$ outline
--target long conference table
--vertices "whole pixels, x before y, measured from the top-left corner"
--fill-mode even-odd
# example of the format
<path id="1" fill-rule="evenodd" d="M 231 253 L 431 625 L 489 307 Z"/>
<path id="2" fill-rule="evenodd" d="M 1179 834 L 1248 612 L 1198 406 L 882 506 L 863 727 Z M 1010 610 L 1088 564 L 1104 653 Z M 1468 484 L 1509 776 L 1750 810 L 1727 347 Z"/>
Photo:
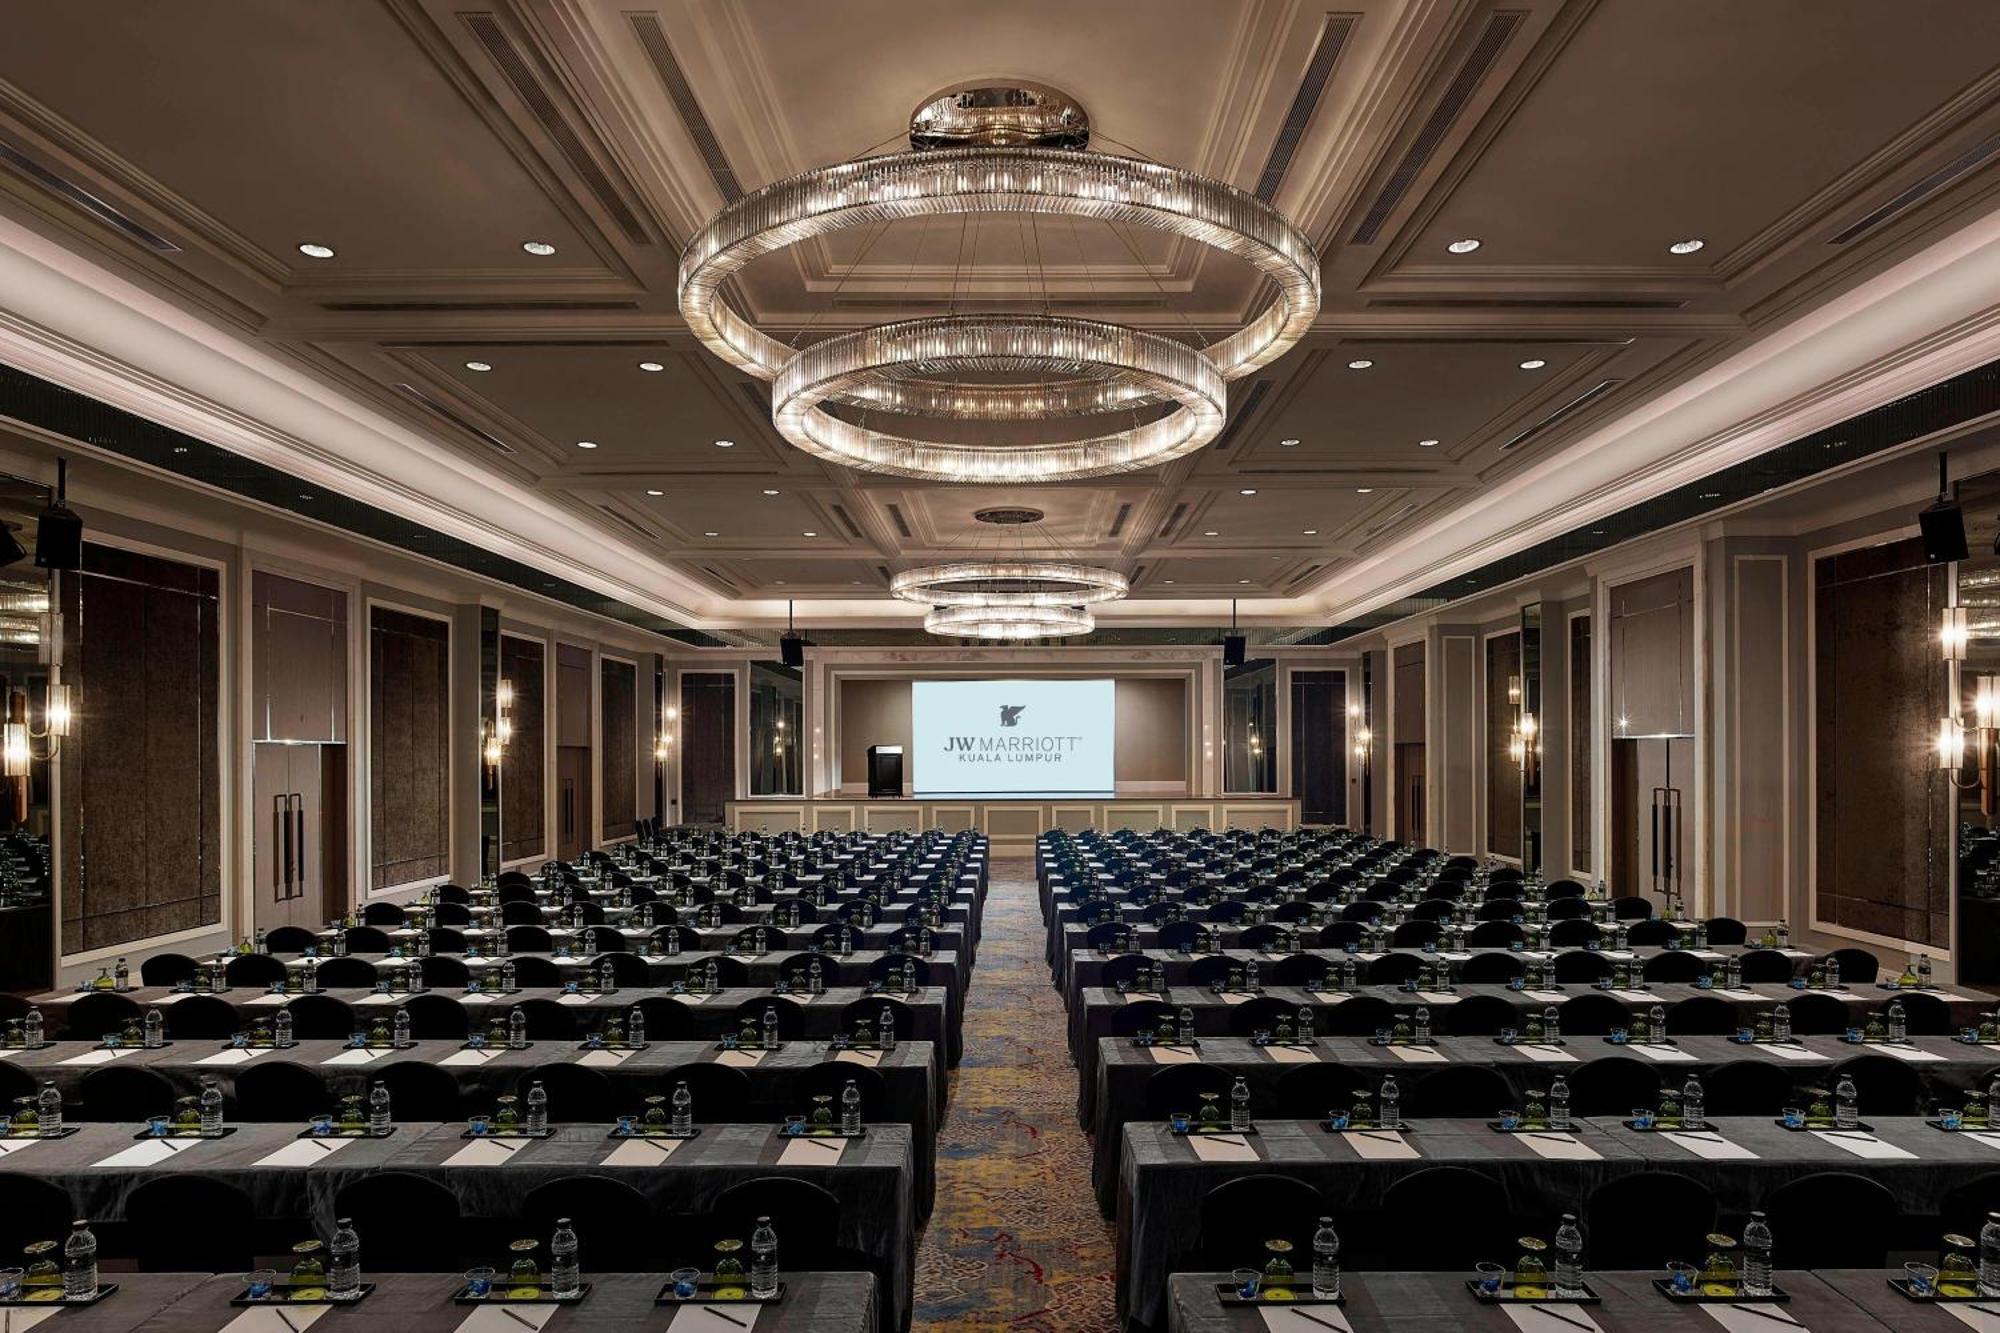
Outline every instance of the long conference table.
<path id="1" fill-rule="evenodd" d="M 1165 1320 L 1169 1278 L 1190 1266 L 1202 1198 L 1227 1180 L 1250 1174 L 1279 1174 L 1320 1189 L 1352 1229 L 1380 1205 L 1391 1182 L 1432 1166 L 1451 1164 L 1492 1177 L 1508 1191 L 1513 1213 L 1549 1216 L 1572 1210 L 1598 1186 L 1638 1171 L 1669 1171 L 1692 1178 L 1712 1192 L 1724 1212 L 1747 1212 L 1778 1186 L 1815 1172 L 1842 1171 L 1867 1176 L 1887 1187 L 1901 1211 L 1930 1214 L 1947 1191 L 1976 1174 L 2000 1169 L 2000 1135 L 1947 1134 L 1918 1119 L 1870 1116 L 1871 1134 L 1784 1130 L 1770 1118 L 1711 1117 L 1712 1135 L 1636 1133 L 1610 1117 L 1580 1120 L 1574 1134 L 1502 1134 L 1480 1120 L 1427 1120 L 1407 1134 L 1325 1132 L 1315 1121 L 1263 1120 L 1244 1148 L 1175 1136 L 1165 1124 L 1126 1125 L 1117 1206 L 1119 1310 L 1142 1325 L 1157 1327 Z"/>
<path id="2" fill-rule="evenodd" d="M 38 1177 L 68 1191 L 78 1216 L 120 1222 L 128 1195 L 141 1181 L 166 1172 L 196 1172 L 246 1191 L 258 1219 L 307 1219 L 322 1235 L 330 1233 L 340 1190 L 380 1171 L 409 1172 L 443 1184 L 459 1199 L 463 1212 L 476 1217 L 513 1218 L 519 1199 L 540 1185 L 586 1173 L 604 1173 L 630 1183 L 664 1213 L 699 1214 L 732 1185 L 771 1175 L 795 1176 L 828 1189 L 842 1204 L 836 1244 L 867 1254 L 888 1280 L 881 1295 L 884 1329 L 909 1326 L 915 1234 L 910 1130 L 906 1126 L 874 1125 L 864 1139 L 791 1143 L 767 1125 L 705 1125 L 701 1137 L 671 1145 L 655 1140 L 610 1141 L 603 1126 L 558 1126 L 547 1141 L 466 1141 L 463 1125 L 405 1124 L 389 1139 L 303 1143 L 295 1125 L 245 1124 L 221 1140 L 135 1140 L 130 1125 L 90 1124 L 66 1138 L 28 1142 L 5 1156 L 6 1173 Z M 413 1300 L 449 1309 L 448 1288 L 412 1292 Z M 615 1327 L 631 1328 L 649 1316 L 627 1305 Z M 70 1322 L 71 1311 L 62 1316 L 65 1332 L 87 1326 Z M 665 1277 L 653 1274 L 647 1299 Z"/>
<path id="3" fill-rule="evenodd" d="M 326 1329 L 358 1321 L 396 1333 L 523 1333 L 523 1323 L 501 1313 L 511 1307 L 528 1329 L 547 1328 L 552 1333 L 618 1333 L 643 1328 L 688 1333 L 712 1324 L 711 1333 L 741 1333 L 724 1319 L 700 1315 L 702 1306 L 681 1310 L 653 1305 L 665 1277 L 658 1273 L 583 1273 L 592 1290 L 581 1303 L 550 1313 L 518 1306 L 472 1309 L 454 1304 L 453 1294 L 464 1285 L 464 1274 L 375 1273 L 367 1270 L 364 1239 L 364 1279 L 376 1287 L 358 1306 L 326 1310 Z M 245 1311 L 228 1303 L 245 1288 L 242 1274 L 106 1273 L 101 1281 L 116 1284 L 119 1290 L 94 1305 L 62 1308 L 53 1329 L 73 1333 L 211 1333 L 229 1326 L 239 1333 L 283 1332 L 287 1326 L 271 1311 Z M 756 1309 L 754 1321 L 758 1333 L 876 1333 L 880 1299 L 873 1276 L 856 1272 L 780 1272 L 788 1287 L 785 1301 Z M 305 1326 L 319 1307 L 290 1307 L 286 1312 L 290 1325 Z M 26 1329 L 30 1310 L 16 1310 L 14 1328 Z M 749 1319 L 748 1310 L 723 1306 L 730 1319 Z M 248 1315 L 258 1322 L 231 1323 Z"/>
<path id="4" fill-rule="evenodd" d="M 1586 1282 L 1603 1298 L 1600 1305 L 1551 1307 L 1554 1313 L 1504 1309 L 1475 1302 L 1465 1287 L 1465 1274 L 1441 1272 L 1373 1272 L 1343 1274 L 1343 1307 L 1309 1307 L 1311 1315 L 1354 1333 L 1520 1333 L 1523 1329 L 1564 1333 L 1561 1319 L 1583 1320 L 1604 1333 L 1781 1333 L 1780 1321 L 1793 1321 L 1814 1333 L 1961 1333 L 1969 1326 L 1942 1306 L 1914 1303 L 1889 1288 L 1887 1280 L 1901 1271 L 1778 1271 L 1773 1280 L 1791 1298 L 1785 1303 L 1738 1307 L 1672 1304 L 1652 1287 L 1660 1272 L 1586 1272 Z M 1316 1325 L 1281 1307 L 1224 1306 L 1217 1297 L 1217 1285 L 1230 1279 L 1224 1273 L 1181 1273 L 1171 1279 L 1167 1301 L 1166 1333 L 1322 1333 Z M 1973 1312 L 1970 1326 L 1981 1331 L 1999 1322 Z"/>

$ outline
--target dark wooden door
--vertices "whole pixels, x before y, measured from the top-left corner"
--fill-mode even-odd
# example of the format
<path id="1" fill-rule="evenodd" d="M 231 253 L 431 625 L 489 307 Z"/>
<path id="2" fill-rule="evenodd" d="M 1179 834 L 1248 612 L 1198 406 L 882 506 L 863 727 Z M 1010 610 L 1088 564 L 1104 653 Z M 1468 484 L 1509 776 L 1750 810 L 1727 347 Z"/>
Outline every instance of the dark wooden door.
<path id="1" fill-rule="evenodd" d="M 1300 819 L 1305 824 L 1336 825 L 1346 822 L 1345 757 L 1346 753 L 1345 672 L 1336 671 L 1295 671 L 1291 677 L 1291 745 L 1292 795 L 1300 801 Z"/>
<path id="2" fill-rule="evenodd" d="M 1396 793 L 1394 819 L 1394 837 L 1401 842 L 1421 845 L 1425 840 L 1425 793 L 1426 789 L 1425 746 L 1420 742 L 1395 745 Z"/>
<path id="3" fill-rule="evenodd" d="M 283 925 L 316 926 L 324 923 L 345 896 L 345 826 L 344 747 L 268 742 L 256 745 L 253 782 L 255 874 L 252 917 L 255 926 L 268 930 Z"/>
<path id="4" fill-rule="evenodd" d="M 558 833 L 557 858 L 565 860 L 574 859 L 590 848 L 591 840 L 587 831 L 591 821 L 590 752 L 589 747 L 564 745 L 558 748 Z"/>
<path id="5" fill-rule="evenodd" d="M 735 797 L 735 676 L 710 673 L 684 673 L 681 678 L 682 766 L 681 776 L 682 822 L 693 824 L 721 824 L 725 820 L 727 802 Z"/>

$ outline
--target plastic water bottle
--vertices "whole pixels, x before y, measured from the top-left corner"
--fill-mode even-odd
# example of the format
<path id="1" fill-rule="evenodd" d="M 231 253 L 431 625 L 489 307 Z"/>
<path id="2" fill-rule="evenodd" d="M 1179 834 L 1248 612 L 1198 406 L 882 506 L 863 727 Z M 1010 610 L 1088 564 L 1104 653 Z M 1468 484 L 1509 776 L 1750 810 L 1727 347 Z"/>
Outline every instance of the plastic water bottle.
<path id="1" fill-rule="evenodd" d="M 1932 987 L 1932 964 L 1927 954 L 1920 952 L 1917 957 L 1914 969 L 1919 988 L 1928 989 Z"/>
<path id="2" fill-rule="evenodd" d="M 384 1082 L 378 1080 L 373 1083 L 368 1099 L 368 1133 L 376 1135 L 386 1134 L 392 1126 L 390 1093 Z"/>
<path id="3" fill-rule="evenodd" d="M 1545 1009 L 1543 1016 L 1543 1023 L 1544 1041 L 1554 1043 L 1560 1039 L 1560 1023 L 1558 1010 L 1556 1006 L 1552 1004 Z"/>
<path id="4" fill-rule="evenodd" d="M 2000 1213 L 1989 1213 L 1981 1230 L 1979 1240 L 1980 1255 L 1978 1279 L 1978 1290 L 1980 1295 L 1990 1297 L 2000 1297 Z"/>
<path id="5" fill-rule="evenodd" d="M 1836 1086 L 1835 1124 L 1838 1129 L 1853 1130 L 1859 1125 L 1857 1088 L 1851 1076 L 1843 1075 Z"/>
<path id="6" fill-rule="evenodd" d="M 97 1241 L 85 1218 L 73 1221 L 72 1231 L 65 1243 L 64 1296 L 67 1301 L 90 1300 L 96 1295 L 98 1288 Z"/>
<path id="7" fill-rule="evenodd" d="M 906 960 L 902 966 L 902 986 L 905 994 L 913 996 L 918 993 L 917 969 L 914 960 Z"/>
<path id="8" fill-rule="evenodd" d="M 860 1132 L 862 1115 L 861 1110 L 862 1098 L 856 1081 L 851 1079 L 846 1081 L 841 1097 L 841 1128 L 843 1133 L 851 1135 Z"/>
<path id="9" fill-rule="evenodd" d="M 203 1076 L 198 1101 L 199 1125 L 201 1134 L 211 1136 L 219 1134 L 223 1127 L 223 1096 L 213 1076 Z"/>
<path id="10" fill-rule="evenodd" d="M 45 1044 L 45 1026 L 43 1017 L 39 1007 L 31 1007 L 23 1020 L 24 1044 L 31 1049 Z"/>
<path id="11" fill-rule="evenodd" d="M 1562 1217 L 1554 1239 L 1556 1253 L 1554 1279 L 1555 1294 L 1559 1297 L 1573 1298 L 1583 1295 L 1583 1242 L 1575 1215 L 1566 1213 Z"/>
<path id="12" fill-rule="evenodd" d="M 1792 1018 L 1788 1006 L 1779 1005 L 1772 1012 L 1772 1040 L 1776 1042 L 1789 1042 L 1793 1039 Z"/>
<path id="13" fill-rule="evenodd" d="M 895 1051 L 897 1039 L 894 1012 L 890 1005 L 884 1003 L 880 1012 L 877 1027 L 879 1048 L 884 1052 Z"/>
<path id="14" fill-rule="evenodd" d="M 131 975 L 129 965 L 125 957 L 118 957 L 114 969 L 114 992 L 127 992 L 131 990 Z"/>
<path id="15" fill-rule="evenodd" d="M 60 1136 L 63 1128 L 63 1098 L 53 1082 L 45 1082 L 37 1096 L 38 1127 L 41 1134 L 46 1137 Z"/>
<path id="16" fill-rule="evenodd" d="M 1667 1041 L 1665 1011 L 1662 1005 L 1654 1005 L 1649 1008 L 1647 1044 L 1663 1044 Z"/>
<path id="17" fill-rule="evenodd" d="M 407 1010 L 399 1008 L 394 1016 L 392 1044 L 399 1049 L 408 1048 L 412 1043 L 412 1020 Z"/>
<path id="18" fill-rule="evenodd" d="M 1330 1299 L 1340 1296 L 1340 1242 L 1330 1217 L 1320 1217 L 1313 1239 L 1312 1294 L 1317 1299 Z"/>
<path id="19" fill-rule="evenodd" d="M 1427 1006 L 1420 1006 L 1414 1011 L 1412 1026 L 1412 1040 L 1419 1042 L 1425 1042 L 1431 1040 L 1431 1015 Z"/>
<path id="20" fill-rule="evenodd" d="M 148 1009 L 144 1021 L 144 1046 L 149 1049 L 163 1048 L 165 1042 L 164 1017 L 157 1007 Z"/>
<path id="21" fill-rule="evenodd" d="M 1315 1014 L 1311 1005 L 1301 1005 L 1298 1010 L 1295 1027 L 1297 1039 L 1300 1044 L 1309 1045 L 1315 1041 Z"/>
<path id="22" fill-rule="evenodd" d="M 750 1288 L 752 1297 L 762 1299 L 775 1296 L 778 1288 L 778 1241 L 769 1216 L 758 1217 L 750 1242 L 752 1257 L 750 1275 Z"/>
<path id="23" fill-rule="evenodd" d="M 1381 1127 L 1393 1130 L 1400 1126 L 1399 1091 L 1395 1078 L 1391 1075 L 1384 1078 L 1378 1091 L 1378 1116 Z"/>
<path id="24" fill-rule="evenodd" d="M 1887 1037 L 1890 1042 L 1901 1043 L 1906 1041 L 1908 1034 L 1906 1013 L 1900 1000 L 1892 1000 L 1887 1008 Z"/>
<path id="25" fill-rule="evenodd" d="M 559 1218 L 551 1243 L 550 1285 L 552 1295 L 557 1297 L 574 1296 L 581 1290 L 581 1278 L 578 1240 L 570 1218 Z"/>
<path id="26" fill-rule="evenodd" d="M 533 1081 L 526 1100 L 526 1116 L 523 1129 L 529 1134 L 538 1135 L 546 1131 L 548 1127 L 548 1095 L 541 1081 Z"/>
<path id="27" fill-rule="evenodd" d="M 1772 1292 L 1773 1267 L 1772 1262 L 1773 1237 L 1765 1215 L 1762 1211 L 1753 1211 L 1746 1226 L 1743 1238 L 1743 1293 L 1748 1296 L 1769 1296 Z M 1982 1259 L 1982 1286 L 1984 1280 Z"/>
<path id="28" fill-rule="evenodd" d="M 351 1301 L 361 1297 L 360 1242 L 350 1218 L 339 1218 L 328 1247 L 329 1258 L 326 1271 L 328 1300 Z"/>
<path id="29" fill-rule="evenodd" d="M 510 958 L 503 958 L 498 970 L 498 981 L 499 989 L 504 993 L 510 993 L 516 989 L 517 974 L 515 965 Z"/>
<path id="30" fill-rule="evenodd" d="M 1705 1094 L 1699 1077 L 1689 1076 L 1682 1089 L 1682 1122 L 1684 1127 L 1693 1130 L 1701 1129 L 1705 1124 Z"/>
<path id="31" fill-rule="evenodd" d="M 627 1045 L 633 1048 L 637 1048 L 645 1044 L 645 1020 L 643 1011 L 635 1005 L 628 1013 L 626 1039 Z"/>
<path id="32" fill-rule="evenodd" d="M 681 934 L 678 927 L 672 927 L 665 933 L 665 955 L 670 956 L 678 956 L 681 952 Z"/>
<path id="33" fill-rule="evenodd" d="M 677 1082 L 675 1090 L 671 1098 L 671 1130 L 676 1135 L 685 1137 L 692 1132 L 692 1095 L 685 1081 Z"/>
<path id="34" fill-rule="evenodd" d="M 527 1017 L 522 1009 L 517 1006 L 511 1009 L 508 1021 L 508 1044 L 510 1049 L 525 1049 L 529 1045 Z"/>
<path id="35" fill-rule="evenodd" d="M 1248 1130 L 1251 1124 L 1250 1108 L 1251 1096 L 1246 1080 L 1240 1075 L 1235 1079 L 1230 1092 L 1230 1128 L 1238 1132 Z"/>
<path id="36" fill-rule="evenodd" d="M 294 1021 L 288 1009 L 280 1009 L 273 1019 L 273 1040 L 275 1048 L 288 1049 L 294 1045 Z M 153 1045 L 149 1038 L 148 1045 Z"/>
<path id="37" fill-rule="evenodd" d="M 1571 1129 L 1570 1110 L 1570 1090 L 1565 1078 L 1560 1074 L 1556 1074 L 1549 1089 L 1547 1114 L 1549 1129 L 1556 1131 L 1567 1131 Z"/>
<path id="38" fill-rule="evenodd" d="M 779 1044 L 780 1034 L 779 1016 L 775 1006 L 767 1006 L 762 1018 L 762 1045 L 765 1050 L 775 1050 Z"/>
<path id="39" fill-rule="evenodd" d="M 1741 989 L 1742 983 L 1742 970 L 1740 958 L 1733 955 L 1725 959 L 1724 970 L 1724 989 L 1735 991 Z"/>

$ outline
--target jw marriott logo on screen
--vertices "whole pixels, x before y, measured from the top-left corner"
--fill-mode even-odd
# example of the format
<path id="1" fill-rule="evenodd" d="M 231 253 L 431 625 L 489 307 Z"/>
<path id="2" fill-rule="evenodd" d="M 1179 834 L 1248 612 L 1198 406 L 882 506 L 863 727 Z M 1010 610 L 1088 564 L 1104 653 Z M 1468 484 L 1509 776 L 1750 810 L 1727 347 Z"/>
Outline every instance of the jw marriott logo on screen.
<path id="1" fill-rule="evenodd" d="M 943 752 L 954 757 L 960 762 L 1057 762 L 1077 751 L 1083 738 L 1075 735 L 1017 735 L 1006 736 L 947 736 Z M 1017 725 L 1020 709 L 1002 707 L 1002 727 Z"/>
<path id="2" fill-rule="evenodd" d="M 999 724 L 1004 728 L 1011 728 L 1018 725 L 1019 719 L 1026 706 L 1022 705 L 1000 705 L 999 710 Z"/>

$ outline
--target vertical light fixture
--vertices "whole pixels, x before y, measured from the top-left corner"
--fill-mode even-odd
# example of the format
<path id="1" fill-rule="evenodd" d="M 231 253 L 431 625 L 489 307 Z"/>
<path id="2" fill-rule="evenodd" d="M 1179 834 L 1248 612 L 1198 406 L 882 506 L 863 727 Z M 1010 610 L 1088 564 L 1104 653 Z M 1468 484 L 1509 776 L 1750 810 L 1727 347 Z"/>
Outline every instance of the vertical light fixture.
<path id="1" fill-rule="evenodd" d="M 1947 606 L 1943 610 L 1939 637 L 1943 660 L 1947 662 L 1959 662 L 1965 660 L 1969 643 L 1969 629 L 1967 608 L 1962 606 Z"/>

